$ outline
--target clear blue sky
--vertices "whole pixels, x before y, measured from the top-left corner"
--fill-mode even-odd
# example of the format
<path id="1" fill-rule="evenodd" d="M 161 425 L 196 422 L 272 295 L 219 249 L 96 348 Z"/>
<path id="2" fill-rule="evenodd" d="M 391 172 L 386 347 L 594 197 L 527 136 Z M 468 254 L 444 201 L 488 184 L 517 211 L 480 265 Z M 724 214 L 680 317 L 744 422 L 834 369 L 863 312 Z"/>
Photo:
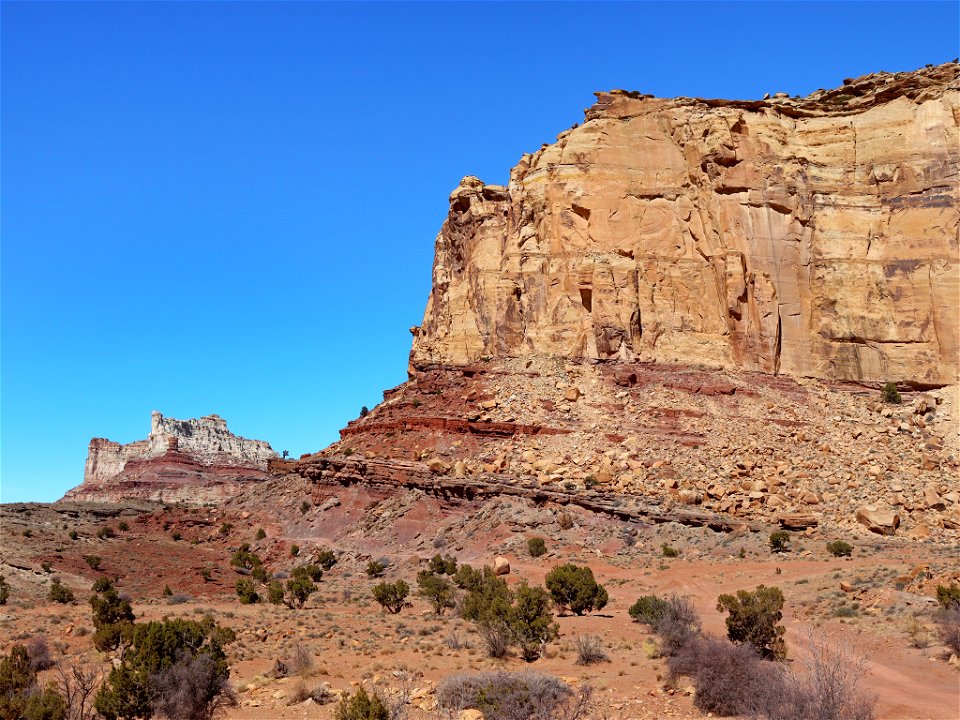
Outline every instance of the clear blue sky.
<path id="1" fill-rule="evenodd" d="M 180 419 L 218 412 L 234 431 L 298 454 L 324 448 L 363 405 L 377 405 L 383 390 L 404 381 L 412 325 L 419 324 L 429 291 L 433 240 L 447 212 L 447 196 L 464 174 L 502 183 L 517 160 L 581 119 L 595 89 L 627 88 L 664 96 L 759 98 L 767 91 L 804 94 L 874 70 L 907 70 L 958 56 L 957 3 L 341 4 L 244 4 L 2 3 L 2 447 L 0 501 L 52 500 L 81 481 L 87 444 L 94 435 L 125 442 L 145 437 L 153 408 Z"/>

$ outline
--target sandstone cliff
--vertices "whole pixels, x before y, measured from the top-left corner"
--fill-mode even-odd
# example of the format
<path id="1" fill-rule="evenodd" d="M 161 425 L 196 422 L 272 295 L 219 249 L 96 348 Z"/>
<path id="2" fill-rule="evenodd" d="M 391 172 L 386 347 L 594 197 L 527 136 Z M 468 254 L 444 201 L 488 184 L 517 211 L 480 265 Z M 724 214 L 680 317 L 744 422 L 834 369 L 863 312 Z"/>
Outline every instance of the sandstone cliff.
<path id="1" fill-rule="evenodd" d="M 266 479 L 267 463 L 278 456 L 267 442 L 239 437 L 229 431 L 225 420 L 214 414 L 197 419 L 179 420 L 154 412 L 151 419 L 151 429 L 146 439 L 124 445 L 102 438 L 93 438 L 89 446 L 83 484 L 67 493 L 66 499 L 110 501 L 133 497 L 156 500 L 184 502 L 209 502 L 233 494 L 242 482 Z"/>
<path id="2" fill-rule="evenodd" d="M 583 124 L 559 135 L 557 142 L 522 158 L 511 173 L 509 187 L 489 185 L 468 176 L 451 195 L 449 215 L 437 239 L 432 289 L 422 326 L 414 329 L 411 371 L 435 365 L 467 365 L 483 358 L 551 355 L 574 359 L 674 362 L 820 378 L 874 382 L 892 380 L 935 386 L 958 381 L 960 278 L 957 231 L 960 227 L 957 64 L 951 63 L 908 73 L 876 73 L 809 96 L 748 102 L 657 98 L 619 91 L 599 93 Z"/>

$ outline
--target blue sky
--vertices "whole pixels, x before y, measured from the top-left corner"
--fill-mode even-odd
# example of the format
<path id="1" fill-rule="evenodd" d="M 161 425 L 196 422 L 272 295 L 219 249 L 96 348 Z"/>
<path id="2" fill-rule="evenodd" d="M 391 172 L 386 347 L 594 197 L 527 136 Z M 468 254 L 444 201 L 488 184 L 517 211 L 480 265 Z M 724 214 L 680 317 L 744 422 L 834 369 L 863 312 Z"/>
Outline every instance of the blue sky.
<path id="1" fill-rule="evenodd" d="M 447 211 L 447 196 L 464 174 L 502 184 L 514 162 L 580 120 L 596 89 L 627 88 L 664 96 L 759 98 L 766 92 L 804 94 L 874 70 L 907 70 L 958 56 L 957 3 L 650 3 L 622 4 L 2 3 L 2 334 L 0 338 L 0 501 L 51 501 L 81 481 L 87 444 L 94 435 L 125 442 L 146 437 L 151 409 L 180 418 L 218 412 L 234 431 L 299 455 L 329 445 L 343 425 L 405 378 L 411 325 L 419 324 L 429 291 L 433 241 Z"/>

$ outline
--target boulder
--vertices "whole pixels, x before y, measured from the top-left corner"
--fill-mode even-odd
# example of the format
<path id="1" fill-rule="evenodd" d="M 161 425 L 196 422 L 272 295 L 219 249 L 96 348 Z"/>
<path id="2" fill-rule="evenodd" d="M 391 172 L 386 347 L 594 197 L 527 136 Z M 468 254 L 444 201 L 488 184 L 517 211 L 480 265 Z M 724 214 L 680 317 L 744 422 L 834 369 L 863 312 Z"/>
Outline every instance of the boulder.
<path id="1" fill-rule="evenodd" d="M 802 530 L 811 527 L 817 526 L 819 522 L 819 516 L 811 513 L 787 513 L 780 516 L 779 522 L 782 527 L 789 530 Z"/>
<path id="2" fill-rule="evenodd" d="M 495 575 L 500 576 L 509 574 L 511 570 L 509 561 L 504 556 L 499 556 L 494 560 L 493 569 Z"/>
<path id="3" fill-rule="evenodd" d="M 873 506 L 864 506 L 857 510 L 856 515 L 857 521 L 864 525 L 872 532 L 883 535 L 894 535 L 901 522 L 900 516 L 896 513 L 890 510 L 879 510 Z"/>

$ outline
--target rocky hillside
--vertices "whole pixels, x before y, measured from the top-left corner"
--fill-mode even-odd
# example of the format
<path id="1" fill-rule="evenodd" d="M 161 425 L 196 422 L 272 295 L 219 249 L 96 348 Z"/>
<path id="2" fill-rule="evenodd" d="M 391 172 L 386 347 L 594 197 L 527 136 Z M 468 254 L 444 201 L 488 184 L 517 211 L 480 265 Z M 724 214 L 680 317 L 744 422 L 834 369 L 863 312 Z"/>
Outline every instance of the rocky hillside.
<path id="1" fill-rule="evenodd" d="M 164 417 L 160 412 L 152 412 L 151 429 L 146 439 L 124 445 L 102 438 L 93 438 L 89 446 L 83 484 L 67 493 L 64 499 L 108 502 L 127 497 L 172 502 L 203 503 L 212 502 L 233 494 L 242 487 L 241 483 L 266 479 L 268 462 L 278 456 L 267 442 L 239 437 L 229 431 L 225 420 L 214 414 L 197 419 L 181 420 Z"/>
<path id="2" fill-rule="evenodd" d="M 812 533 L 817 528 L 951 541 L 960 532 L 960 496 L 957 491 L 958 253 L 958 65 L 953 63 L 909 73 L 877 73 L 804 98 L 778 97 L 752 102 L 657 98 L 625 92 L 600 93 L 583 124 L 561 134 L 557 142 L 521 159 L 505 188 L 466 177 L 450 197 L 450 213 L 436 241 L 433 287 L 422 325 L 414 330 L 409 382 L 384 394 L 384 403 L 340 432 L 342 441 L 313 456 L 270 465 L 276 475 L 294 474 L 313 483 L 314 504 L 334 516 L 347 488 L 367 488 L 383 499 L 414 490 L 451 502 L 481 503 L 489 497 L 512 497 L 542 505 L 585 509 L 630 521 L 706 526 L 719 530 L 776 525 Z M 901 382 L 902 404 L 883 403 L 878 385 L 890 379 Z"/>
<path id="3" fill-rule="evenodd" d="M 905 73 L 879 73 L 846 81 L 843 87 L 797 99 L 784 96 L 746 102 L 678 98 L 664 99 L 623 91 L 599 93 L 582 124 L 558 135 L 557 142 L 521 159 L 504 188 L 467 176 L 450 197 L 450 213 L 437 239 L 432 291 L 422 326 L 413 330 L 412 371 L 436 365 L 465 365 L 487 358 L 549 355 L 570 359 L 683 363 L 836 380 L 944 385 L 958 381 L 958 318 L 958 230 L 960 226 L 957 63 Z"/>

